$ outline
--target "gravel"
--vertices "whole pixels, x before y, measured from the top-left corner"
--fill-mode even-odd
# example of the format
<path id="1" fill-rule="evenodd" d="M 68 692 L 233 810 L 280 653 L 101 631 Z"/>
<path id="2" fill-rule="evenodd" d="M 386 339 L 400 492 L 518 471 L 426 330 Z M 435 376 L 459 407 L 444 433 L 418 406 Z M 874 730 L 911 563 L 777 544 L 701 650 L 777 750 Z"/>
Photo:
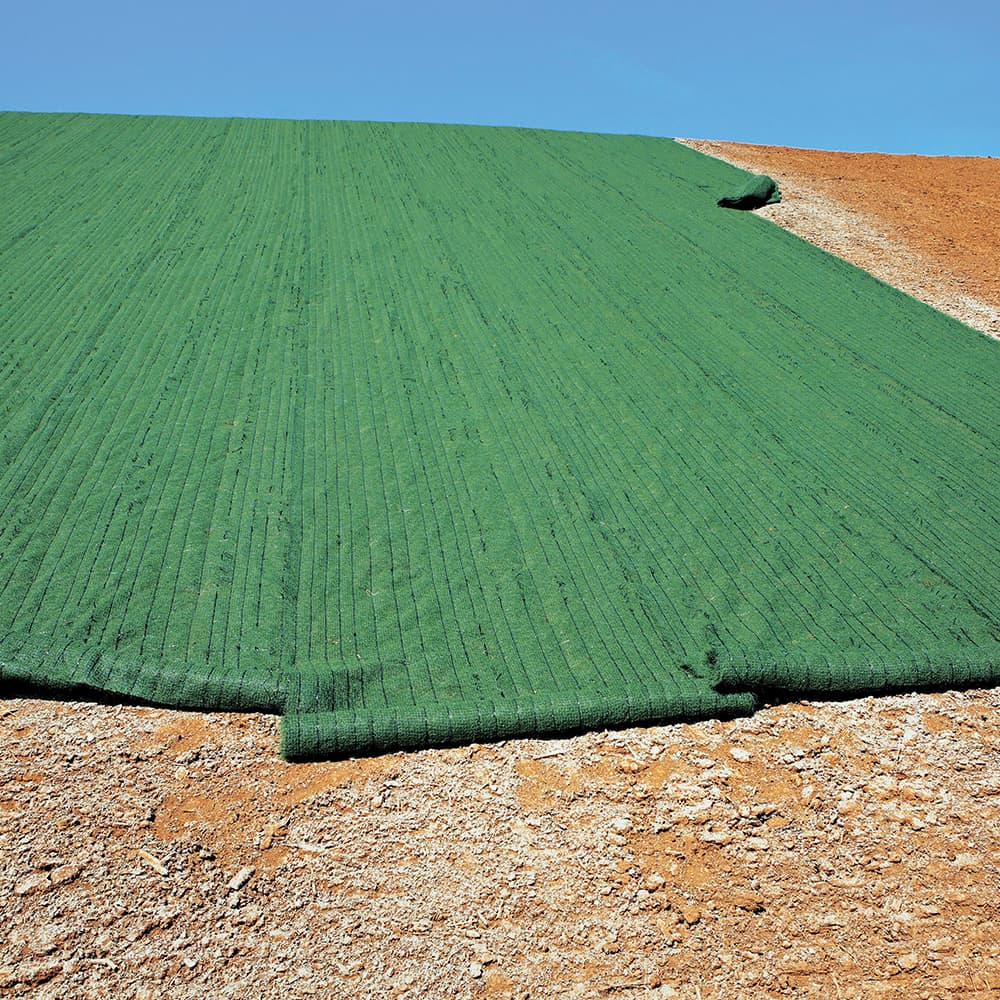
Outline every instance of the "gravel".
<path id="1" fill-rule="evenodd" d="M 354 761 L 291 765 L 277 759 L 275 718 L 16 700 L 0 703 L 0 892 L 6 900 L 0 987 L 4 995 L 42 997 L 229 997 L 350 995 L 360 997 L 683 997 L 840 996 L 988 997 L 1000 986 L 1000 948 L 994 933 L 1000 886 L 1000 770 L 996 753 L 1000 691 L 895 696 L 830 704 L 802 703 L 764 709 L 752 718 L 406 754 Z"/>

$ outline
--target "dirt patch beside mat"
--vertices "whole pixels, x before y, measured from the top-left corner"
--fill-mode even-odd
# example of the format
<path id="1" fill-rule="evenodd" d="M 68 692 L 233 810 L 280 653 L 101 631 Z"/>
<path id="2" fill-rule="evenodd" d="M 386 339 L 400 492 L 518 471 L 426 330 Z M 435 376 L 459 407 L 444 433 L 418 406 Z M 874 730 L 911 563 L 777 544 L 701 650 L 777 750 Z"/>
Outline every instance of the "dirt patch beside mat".
<path id="1" fill-rule="evenodd" d="M 349 763 L 286 765 L 274 758 L 275 720 L 262 716 L 189 715 L 158 710 L 12 700 L 3 707 L 0 771 L 5 929 L 0 988 L 7 996 L 90 997 L 470 997 L 990 997 L 1000 988 L 1000 947 L 997 943 L 1000 691 L 861 699 L 833 706 L 805 703 L 764 710 L 753 718 L 407 754 Z"/>
<path id="2" fill-rule="evenodd" d="M 0 886 L 6 919 L 0 925 L 0 996 L 79 998 L 311 997 L 518 998 L 840 997 L 993 998 L 1000 996 L 1000 945 L 996 940 L 1000 878 L 1000 691 L 785 705 L 746 719 L 389 756 L 357 762 L 287 765 L 275 757 L 277 719 L 20 700 L 0 701 Z M 929 264 L 877 215 L 876 191 L 893 187 L 884 157 L 864 155 L 855 187 L 873 192 L 872 204 L 849 208 L 825 192 L 808 204 L 817 242 L 839 226 L 842 255 L 862 253 L 866 237 L 908 280 L 953 282 L 953 270 Z M 794 191 L 819 190 L 830 172 L 819 153 L 811 187 L 807 155 L 793 181 L 776 160 L 749 164 L 778 178 L 787 200 L 767 213 L 806 204 Z M 996 233 L 987 258 L 969 268 L 970 293 L 983 303 L 996 276 Z M 910 222 L 929 235 L 938 224 L 927 200 L 914 202 Z"/>
<path id="3" fill-rule="evenodd" d="M 774 176 L 782 192 L 782 202 L 760 212 L 784 227 L 991 336 L 1000 337 L 1000 231 L 995 193 L 1000 189 L 1000 159 L 964 157 L 934 157 L 832 152 L 696 140 L 679 140 L 689 146 L 748 170 Z"/>

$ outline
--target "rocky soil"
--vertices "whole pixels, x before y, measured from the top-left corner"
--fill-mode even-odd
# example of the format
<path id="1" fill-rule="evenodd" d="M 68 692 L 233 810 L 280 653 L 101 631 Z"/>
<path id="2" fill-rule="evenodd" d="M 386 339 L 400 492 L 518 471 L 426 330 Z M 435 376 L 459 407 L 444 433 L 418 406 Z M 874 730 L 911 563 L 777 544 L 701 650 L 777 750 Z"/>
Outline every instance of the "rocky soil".
<path id="1" fill-rule="evenodd" d="M 258 716 L 192 715 L 153 709 L 14 701 L 2 717 L 0 884 L 8 922 L 0 987 L 11 996 L 53 997 L 533 997 L 990 997 L 1000 990 L 1000 859 L 998 855 L 1000 691 L 903 696 L 766 709 L 752 718 L 389 756 L 370 760 L 289 766 L 275 758 L 276 720 Z"/>
<path id="2" fill-rule="evenodd" d="M 994 998 L 1000 996 L 1000 757 L 1000 690 L 774 706 L 746 719 L 394 755 L 358 761 L 289 765 L 277 758 L 277 719 L 20 699 L 0 701 L 0 996 L 43 998 L 254 998 L 267 997 L 552 998 Z M 896 284 L 938 289 L 990 333 L 1000 304 L 997 292 L 998 226 L 953 236 L 923 198 L 890 205 L 906 175 L 951 193 L 950 213 L 971 218 L 1000 180 L 997 160 L 956 176 L 956 161 L 711 145 L 715 152 L 777 177 L 786 199 L 771 216 L 873 271 L 878 260 Z M 973 243 L 980 262 L 966 263 L 964 240 Z"/>

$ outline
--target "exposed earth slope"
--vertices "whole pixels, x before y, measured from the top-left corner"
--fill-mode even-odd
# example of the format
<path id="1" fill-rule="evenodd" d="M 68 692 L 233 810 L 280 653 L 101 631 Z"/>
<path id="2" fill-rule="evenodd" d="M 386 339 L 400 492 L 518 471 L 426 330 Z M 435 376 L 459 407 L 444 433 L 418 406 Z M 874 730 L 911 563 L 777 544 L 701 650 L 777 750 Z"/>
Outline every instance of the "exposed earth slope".
<path id="1" fill-rule="evenodd" d="M 1000 158 L 903 156 L 873 153 L 848 153 L 696 140 L 681 140 L 691 147 L 751 171 L 772 173 L 779 181 L 784 195 L 782 203 L 763 210 L 768 218 L 989 335 L 1000 337 L 1000 274 L 996 254 L 998 217 L 995 192 L 1000 184 Z"/>

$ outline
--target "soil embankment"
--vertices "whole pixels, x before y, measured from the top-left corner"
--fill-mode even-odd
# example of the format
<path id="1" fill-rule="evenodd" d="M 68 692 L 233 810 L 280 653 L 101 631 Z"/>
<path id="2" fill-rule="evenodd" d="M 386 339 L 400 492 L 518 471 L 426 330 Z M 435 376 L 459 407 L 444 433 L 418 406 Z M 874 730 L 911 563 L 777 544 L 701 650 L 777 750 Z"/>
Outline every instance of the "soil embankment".
<path id="1" fill-rule="evenodd" d="M 996 198 L 1000 185 L 1000 158 L 905 156 L 874 153 L 845 153 L 698 140 L 680 140 L 691 147 L 749 170 L 770 174 L 778 181 L 784 200 L 761 211 L 766 217 L 989 335 L 1000 338 L 1000 230 Z"/>

